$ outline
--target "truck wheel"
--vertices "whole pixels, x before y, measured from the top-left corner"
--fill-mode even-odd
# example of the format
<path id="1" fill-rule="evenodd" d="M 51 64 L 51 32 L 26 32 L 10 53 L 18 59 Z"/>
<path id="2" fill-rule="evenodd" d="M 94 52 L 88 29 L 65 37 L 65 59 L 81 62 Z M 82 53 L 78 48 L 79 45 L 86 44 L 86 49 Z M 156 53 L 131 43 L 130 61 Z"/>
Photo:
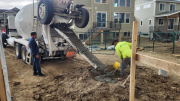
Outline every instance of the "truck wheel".
<path id="1" fill-rule="evenodd" d="M 17 59 L 21 59 L 21 44 L 17 43 L 15 45 L 15 54 Z"/>
<path id="2" fill-rule="evenodd" d="M 54 15 L 54 8 L 51 0 L 40 0 L 39 4 L 38 5 L 38 20 L 39 20 L 41 24 L 46 24 L 46 25 L 51 23 L 52 20 Z"/>
<path id="3" fill-rule="evenodd" d="M 81 12 L 81 17 L 83 18 L 79 19 L 75 19 L 75 25 L 79 28 L 85 28 L 87 25 L 89 21 L 89 14 L 88 10 L 87 10 L 84 8 L 80 8 L 77 10 Z"/>
<path id="4" fill-rule="evenodd" d="M 7 40 L 5 39 L 9 39 L 8 38 L 7 34 L 3 33 L 1 35 L 3 46 L 5 49 L 7 45 Z"/>
<path id="5" fill-rule="evenodd" d="M 21 57 L 23 62 L 26 63 L 26 48 L 27 47 L 23 46 L 21 48 Z"/>

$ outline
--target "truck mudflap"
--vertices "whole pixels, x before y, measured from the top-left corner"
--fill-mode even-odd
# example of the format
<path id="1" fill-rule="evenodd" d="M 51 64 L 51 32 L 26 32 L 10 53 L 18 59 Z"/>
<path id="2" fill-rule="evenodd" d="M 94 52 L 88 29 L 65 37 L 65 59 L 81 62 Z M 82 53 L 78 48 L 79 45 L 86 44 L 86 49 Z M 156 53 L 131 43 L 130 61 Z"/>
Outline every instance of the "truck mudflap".
<path id="1" fill-rule="evenodd" d="M 56 31 L 65 39 L 69 42 L 76 51 L 77 52 L 87 61 L 98 71 L 103 72 L 106 67 L 106 65 L 104 64 L 88 50 L 89 49 L 85 47 L 82 43 L 80 39 L 78 39 L 78 38 L 73 30 L 69 29 L 64 30 L 62 31 L 63 30 L 60 31 L 59 29 L 55 28 Z"/>

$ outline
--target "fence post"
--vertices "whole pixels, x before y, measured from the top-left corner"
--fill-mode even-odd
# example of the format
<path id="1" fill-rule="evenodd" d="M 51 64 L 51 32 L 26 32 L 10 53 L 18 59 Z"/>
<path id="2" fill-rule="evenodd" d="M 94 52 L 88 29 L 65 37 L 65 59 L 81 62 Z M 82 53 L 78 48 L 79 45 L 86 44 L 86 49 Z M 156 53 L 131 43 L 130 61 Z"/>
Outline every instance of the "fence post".
<path id="1" fill-rule="evenodd" d="M 173 36 L 173 47 L 172 54 L 174 54 L 175 43 L 175 39 L 176 33 L 174 31 Z"/>
<path id="2" fill-rule="evenodd" d="M 153 34 L 153 52 L 154 50 L 154 46 L 155 42 L 154 33 Z"/>
<path id="3" fill-rule="evenodd" d="M 140 41 L 141 31 L 139 34 L 139 39 L 138 48 L 140 48 Z"/>

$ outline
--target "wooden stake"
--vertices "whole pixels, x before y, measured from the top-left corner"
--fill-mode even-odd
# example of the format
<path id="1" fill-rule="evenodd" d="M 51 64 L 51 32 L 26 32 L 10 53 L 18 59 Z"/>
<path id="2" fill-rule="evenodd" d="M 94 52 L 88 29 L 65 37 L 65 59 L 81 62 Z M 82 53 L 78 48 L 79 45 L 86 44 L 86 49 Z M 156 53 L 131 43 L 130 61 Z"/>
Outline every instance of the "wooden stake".
<path id="1" fill-rule="evenodd" d="M 132 50 L 131 59 L 131 63 L 130 78 L 130 101 L 134 101 L 135 86 L 135 77 L 136 63 L 136 50 L 137 42 L 138 28 L 138 23 L 139 22 L 135 21 L 133 23 L 133 29 L 132 33 L 133 31 L 132 36 Z"/>
<path id="2" fill-rule="evenodd" d="M 6 96 L 5 84 L 4 79 L 3 72 L 1 66 L 2 66 L 0 61 L 0 101 L 7 101 Z"/>

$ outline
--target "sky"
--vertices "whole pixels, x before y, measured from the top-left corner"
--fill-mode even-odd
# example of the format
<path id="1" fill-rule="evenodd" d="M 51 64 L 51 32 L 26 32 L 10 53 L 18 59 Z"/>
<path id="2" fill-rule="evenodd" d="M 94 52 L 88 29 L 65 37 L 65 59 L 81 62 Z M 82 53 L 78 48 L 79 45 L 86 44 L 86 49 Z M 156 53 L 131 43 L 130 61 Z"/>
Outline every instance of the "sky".
<path id="1" fill-rule="evenodd" d="M 0 0 L 0 9 L 11 9 L 15 7 L 16 7 L 20 9 L 26 5 L 34 2 L 33 1 L 33 0 Z M 34 0 L 35 1 L 37 0 Z"/>

